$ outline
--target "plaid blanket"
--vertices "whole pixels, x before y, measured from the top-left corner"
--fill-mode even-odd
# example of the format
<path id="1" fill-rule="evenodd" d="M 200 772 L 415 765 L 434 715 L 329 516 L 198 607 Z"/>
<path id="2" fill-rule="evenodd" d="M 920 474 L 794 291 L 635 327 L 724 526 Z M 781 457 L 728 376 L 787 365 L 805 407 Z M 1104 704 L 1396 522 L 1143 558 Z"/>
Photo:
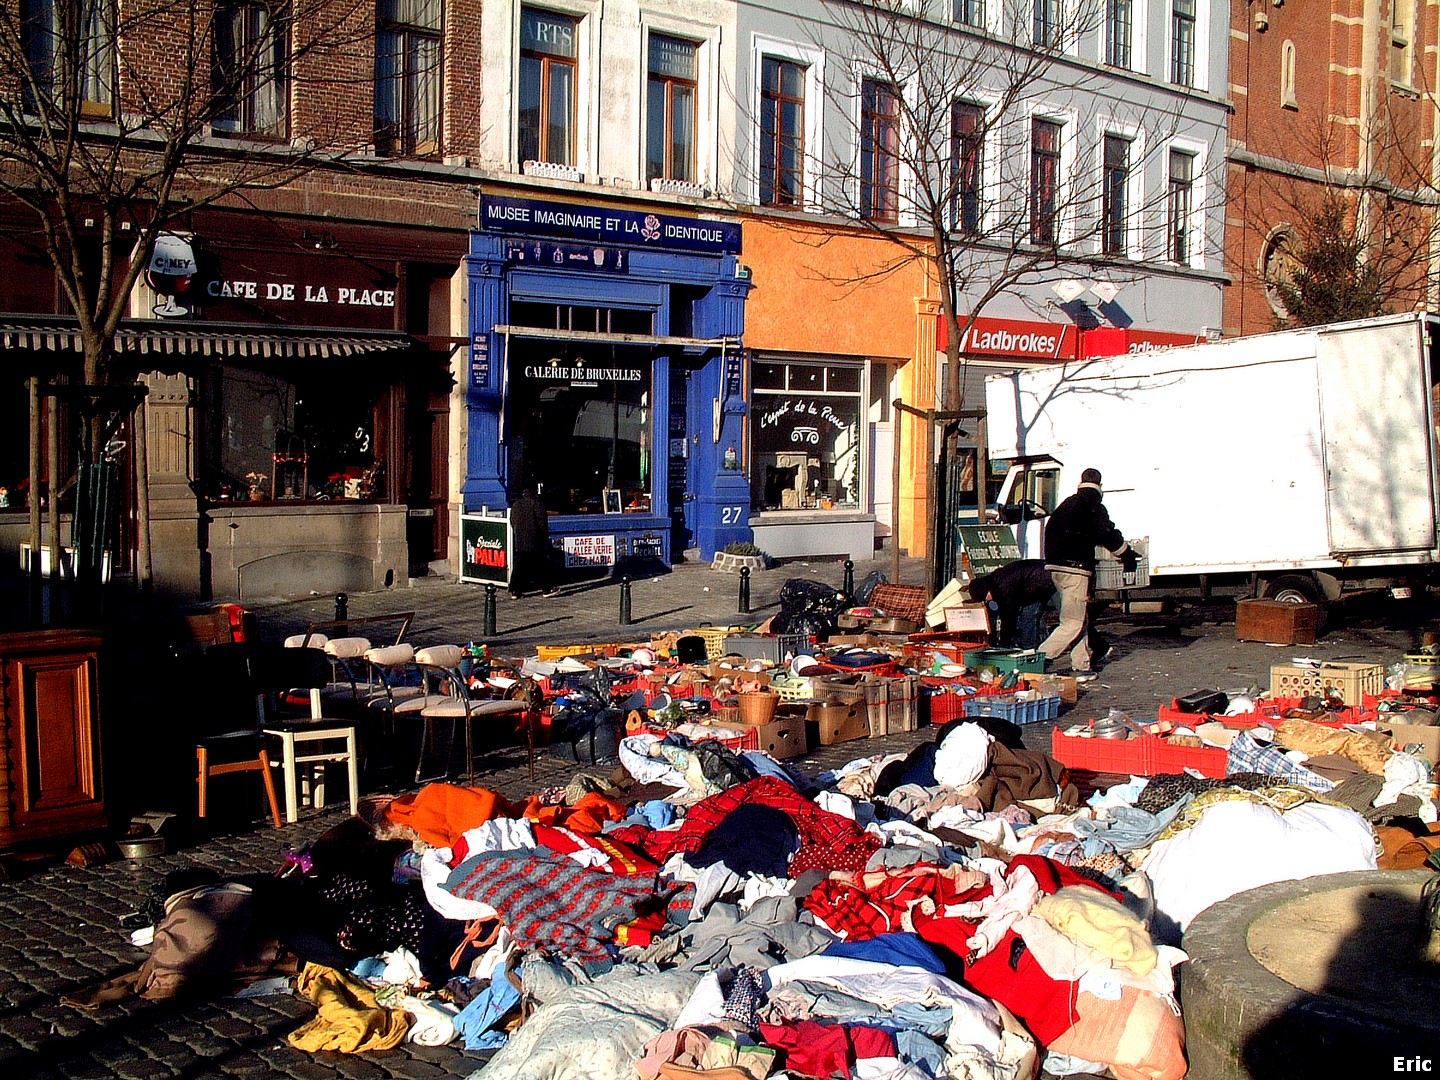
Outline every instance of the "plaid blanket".
<path id="1" fill-rule="evenodd" d="M 447 878 L 444 889 L 458 897 L 483 902 L 496 910 L 521 951 L 534 948 L 553 955 L 572 956 L 581 960 L 601 960 L 609 956 L 617 928 L 642 913 L 664 905 L 656 876 L 623 876 L 588 867 L 541 846 L 529 851 L 483 852 L 463 861 Z"/>
<path id="2" fill-rule="evenodd" d="M 1238 773 L 1259 773 L 1276 777 L 1287 783 L 1322 794 L 1332 791 L 1335 786 L 1334 782 L 1290 760 L 1283 751 L 1271 745 L 1259 743 L 1248 730 L 1235 737 L 1229 749 L 1227 760 L 1227 775 Z"/>

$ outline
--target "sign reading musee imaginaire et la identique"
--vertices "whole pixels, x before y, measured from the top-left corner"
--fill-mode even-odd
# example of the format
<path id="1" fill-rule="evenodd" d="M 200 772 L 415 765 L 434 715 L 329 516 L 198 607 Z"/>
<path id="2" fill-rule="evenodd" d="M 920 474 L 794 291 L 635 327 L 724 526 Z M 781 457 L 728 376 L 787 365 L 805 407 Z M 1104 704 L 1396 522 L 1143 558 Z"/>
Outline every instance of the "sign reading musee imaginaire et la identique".
<path id="1" fill-rule="evenodd" d="M 662 249 L 737 254 L 741 249 L 741 226 L 736 223 L 595 206 L 500 196 L 486 196 L 482 204 L 481 225 L 486 231 L 515 233 L 605 244 L 621 244 Z"/>

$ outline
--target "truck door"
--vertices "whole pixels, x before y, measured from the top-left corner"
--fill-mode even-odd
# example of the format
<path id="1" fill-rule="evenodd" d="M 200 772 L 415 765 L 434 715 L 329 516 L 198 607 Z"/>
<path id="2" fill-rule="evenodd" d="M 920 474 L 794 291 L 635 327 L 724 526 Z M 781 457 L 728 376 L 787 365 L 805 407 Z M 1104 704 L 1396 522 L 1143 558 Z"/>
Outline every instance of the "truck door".
<path id="1" fill-rule="evenodd" d="M 1319 336 L 1317 363 L 1321 406 L 1328 534 L 1331 551 L 1337 555 L 1427 550 L 1436 543 L 1436 520 L 1432 486 L 1434 442 L 1432 434 L 1425 323 L 1418 317 L 1381 325 L 1358 326 L 1324 332 Z"/>
<path id="2" fill-rule="evenodd" d="M 1058 504 L 1060 466 L 1056 461 L 1018 463 L 1012 466 L 999 494 L 998 516 L 1001 521 L 1014 526 L 1021 559 L 1043 558 L 1043 532 L 1045 520 Z"/>

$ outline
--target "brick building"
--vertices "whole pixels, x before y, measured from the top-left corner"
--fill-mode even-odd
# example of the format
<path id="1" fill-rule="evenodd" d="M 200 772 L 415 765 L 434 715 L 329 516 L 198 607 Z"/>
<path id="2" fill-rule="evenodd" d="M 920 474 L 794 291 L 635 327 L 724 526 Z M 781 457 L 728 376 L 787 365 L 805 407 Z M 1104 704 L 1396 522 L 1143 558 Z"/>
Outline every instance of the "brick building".
<path id="1" fill-rule="evenodd" d="M 1327 197 L 1342 201 L 1356 234 L 1368 242 L 1376 260 L 1392 283 L 1392 310 L 1436 304 L 1436 164 L 1437 6 L 1424 0 L 1335 0 L 1322 7 L 1271 0 L 1231 0 L 1230 95 L 1234 103 L 1227 156 L 1225 262 L 1233 283 L 1226 291 L 1224 329 L 1227 336 L 1271 331 L 1285 314 L 1272 282 L 1287 271 L 1287 258 Z"/>

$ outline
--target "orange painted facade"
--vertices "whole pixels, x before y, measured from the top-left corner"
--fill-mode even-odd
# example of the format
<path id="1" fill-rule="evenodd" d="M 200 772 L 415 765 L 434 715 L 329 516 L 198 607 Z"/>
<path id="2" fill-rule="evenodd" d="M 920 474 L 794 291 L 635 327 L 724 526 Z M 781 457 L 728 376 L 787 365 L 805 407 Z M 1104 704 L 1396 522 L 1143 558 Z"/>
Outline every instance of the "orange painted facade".
<path id="1" fill-rule="evenodd" d="M 794 220 L 754 216 L 743 223 L 743 261 L 751 268 L 753 285 L 746 304 L 745 345 L 753 352 L 868 360 L 896 367 L 894 394 L 918 408 L 933 408 L 936 365 L 934 303 L 925 299 L 925 263 L 884 239 Z M 903 414 L 896 416 L 901 460 L 899 543 L 910 554 L 927 550 L 926 463 L 933 459 L 930 426 Z M 888 460 L 877 467 L 889 470 Z"/>

